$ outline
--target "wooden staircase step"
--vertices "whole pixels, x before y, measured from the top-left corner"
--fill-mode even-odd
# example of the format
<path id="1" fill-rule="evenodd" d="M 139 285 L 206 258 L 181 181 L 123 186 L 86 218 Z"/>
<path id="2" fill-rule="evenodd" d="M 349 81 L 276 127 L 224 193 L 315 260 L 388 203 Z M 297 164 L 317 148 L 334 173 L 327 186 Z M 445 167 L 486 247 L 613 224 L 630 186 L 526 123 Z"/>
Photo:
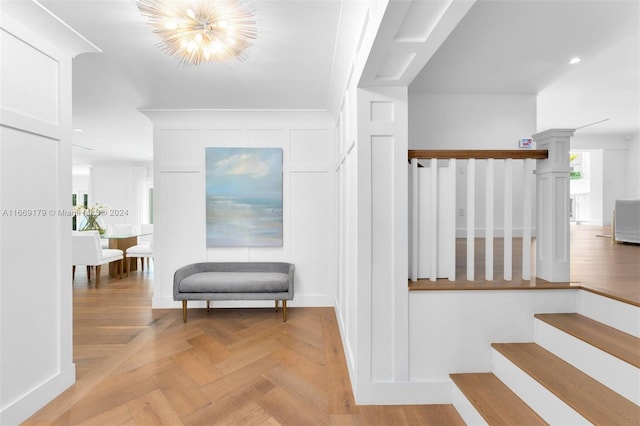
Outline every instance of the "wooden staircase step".
<path id="1" fill-rule="evenodd" d="M 462 374 L 449 374 L 452 380 L 489 425 L 548 425 L 545 421 L 512 391 L 492 373 L 466 373 Z"/>
<path id="2" fill-rule="evenodd" d="M 640 407 L 623 397 L 555 355 L 534 343 L 495 343 L 491 346 L 590 422 L 599 425 L 640 425 Z"/>
<path id="3" fill-rule="evenodd" d="M 579 314 L 575 313 L 562 313 L 558 314 L 535 314 L 536 318 L 569 334 L 613 356 L 640 369 L 640 339 L 634 336 L 621 331 Z"/>

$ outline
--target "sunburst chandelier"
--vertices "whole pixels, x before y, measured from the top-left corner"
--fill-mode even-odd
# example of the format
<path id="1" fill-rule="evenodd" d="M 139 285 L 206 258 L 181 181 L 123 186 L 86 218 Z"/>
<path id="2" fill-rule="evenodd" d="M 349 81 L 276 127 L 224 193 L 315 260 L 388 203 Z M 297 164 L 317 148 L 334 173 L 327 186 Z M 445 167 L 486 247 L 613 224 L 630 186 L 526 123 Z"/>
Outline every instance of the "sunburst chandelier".
<path id="1" fill-rule="evenodd" d="M 235 57 L 240 60 L 245 60 L 257 35 L 256 23 L 253 14 L 242 0 L 136 0 L 139 11 L 147 17 L 154 33 L 159 34 L 161 47 L 167 54 L 177 57 L 180 63 L 194 65 L 212 61 L 221 62 Z"/>

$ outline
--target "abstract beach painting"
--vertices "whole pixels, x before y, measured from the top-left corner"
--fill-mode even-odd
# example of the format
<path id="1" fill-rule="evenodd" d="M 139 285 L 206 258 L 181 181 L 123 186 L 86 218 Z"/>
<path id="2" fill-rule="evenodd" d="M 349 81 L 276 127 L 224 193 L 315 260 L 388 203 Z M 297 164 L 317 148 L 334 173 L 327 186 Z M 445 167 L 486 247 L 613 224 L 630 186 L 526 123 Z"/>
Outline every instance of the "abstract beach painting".
<path id="1" fill-rule="evenodd" d="M 206 227 L 208 247 L 281 247 L 283 243 L 283 175 L 282 171 L 283 153 L 281 148 L 217 148 L 207 147 L 206 152 Z"/>

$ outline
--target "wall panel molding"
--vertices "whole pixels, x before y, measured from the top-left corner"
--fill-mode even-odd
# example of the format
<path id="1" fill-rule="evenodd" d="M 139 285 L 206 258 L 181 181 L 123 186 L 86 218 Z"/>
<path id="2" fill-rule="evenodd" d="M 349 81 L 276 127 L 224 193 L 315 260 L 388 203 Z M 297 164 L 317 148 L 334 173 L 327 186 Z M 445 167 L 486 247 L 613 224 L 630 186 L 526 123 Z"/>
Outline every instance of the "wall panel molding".
<path id="1" fill-rule="evenodd" d="M 156 267 L 153 308 L 179 308 L 180 304 L 172 300 L 172 274 L 179 265 L 200 261 L 290 261 L 300 266 L 296 271 L 296 296 L 289 306 L 332 306 L 334 295 L 333 255 L 335 244 L 333 240 L 335 221 L 332 214 L 334 203 L 334 174 L 329 171 L 329 159 L 333 157 L 333 140 L 335 123 L 327 120 L 324 113 L 299 112 L 213 111 L 145 111 L 154 125 L 154 162 L 156 208 L 154 215 L 158 225 L 153 245 L 157 248 L 157 265 L 166 264 L 167 268 Z M 251 247 L 207 248 L 206 243 L 205 150 L 209 147 L 274 147 L 283 148 L 283 247 Z M 178 220 L 177 209 L 184 211 L 184 219 L 196 224 L 197 233 L 190 231 L 187 239 L 178 238 L 172 226 L 164 222 Z M 215 301 L 213 307 L 254 306 L 251 301 L 230 302 Z M 308 217 L 316 217 L 317 226 L 312 227 L 305 225 Z M 181 188 L 177 183 L 191 175 L 188 187 Z M 267 302 L 257 302 L 257 306 L 263 306 Z M 185 246 L 190 248 L 176 253 Z M 172 205 L 179 198 L 178 206 Z M 318 156 L 323 160 L 316 163 Z"/>
<path id="2" fill-rule="evenodd" d="M 75 377 L 73 358 L 71 262 L 71 229 L 69 217 L 56 213 L 70 208 L 71 195 L 72 81 L 72 57 L 80 52 L 98 51 L 34 1 L 0 2 L 0 67 L 2 92 L 0 100 L 0 208 L 30 212 L 27 216 L 3 215 L 0 219 L 0 335 L 0 424 L 19 424 L 73 384 Z M 24 335 L 29 336 L 29 350 L 25 350 Z M 39 269 L 33 270 L 33 258 L 38 259 Z M 41 241 L 35 247 L 31 241 Z"/>

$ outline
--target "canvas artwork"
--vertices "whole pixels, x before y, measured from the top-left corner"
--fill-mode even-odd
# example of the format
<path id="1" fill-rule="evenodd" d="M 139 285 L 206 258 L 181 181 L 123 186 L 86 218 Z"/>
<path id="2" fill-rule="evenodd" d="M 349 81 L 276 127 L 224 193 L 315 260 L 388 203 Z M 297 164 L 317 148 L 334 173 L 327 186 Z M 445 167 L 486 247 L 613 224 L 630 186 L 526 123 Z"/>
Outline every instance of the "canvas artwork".
<path id="1" fill-rule="evenodd" d="M 206 148 L 206 227 L 208 247 L 279 247 L 283 245 L 283 175 L 282 170 L 283 152 L 281 148 Z"/>

